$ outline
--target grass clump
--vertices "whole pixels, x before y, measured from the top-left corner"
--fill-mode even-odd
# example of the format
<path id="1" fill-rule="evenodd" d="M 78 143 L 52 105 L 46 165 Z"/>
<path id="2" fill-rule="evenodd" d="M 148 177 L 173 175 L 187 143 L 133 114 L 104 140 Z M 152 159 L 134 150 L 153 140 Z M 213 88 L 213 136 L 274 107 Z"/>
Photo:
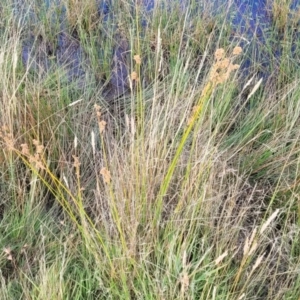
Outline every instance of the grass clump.
<path id="1" fill-rule="evenodd" d="M 207 3 L 202 14 L 193 3 L 184 9 L 168 2 L 147 12 L 140 2 L 113 2 L 110 13 L 96 12 L 96 2 L 91 1 L 83 6 L 75 1 L 61 2 L 58 10 L 50 6 L 44 17 L 26 19 L 41 8 L 38 1 L 23 7 L 22 23 L 17 23 L 8 0 L 5 15 L 1 9 L 0 62 L 1 81 L 0 108 L 0 225 L 1 229 L 0 286 L 0 299 L 297 299 L 299 287 L 299 225 L 300 221 L 299 186 L 299 76 L 294 58 L 300 52 L 292 44 L 293 31 L 285 30 L 285 53 L 278 69 L 278 60 L 270 60 L 267 76 L 261 77 L 256 68 L 262 64 L 254 50 L 257 44 L 245 45 L 243 36 L 236 32 L 233 38 L 228 31 L 227 10 L 214 17 L 213 10 Z M 270 35 L 260 50 L 269 53 L 276 33 Z M 49 53 L 43 43 L 50 38 L 54 49 Z M 51 11 L 57 18 L 53 28 L 48 15 Z M 35 36 L 39 25 L 42 29 L 41 38 Z M 245 64 L 250 58 L 251 67 L 245 72 Z M 67 17 L 58 22 L 65 11 Z M 30 47 L 30 35 L 34 36 Z"/>

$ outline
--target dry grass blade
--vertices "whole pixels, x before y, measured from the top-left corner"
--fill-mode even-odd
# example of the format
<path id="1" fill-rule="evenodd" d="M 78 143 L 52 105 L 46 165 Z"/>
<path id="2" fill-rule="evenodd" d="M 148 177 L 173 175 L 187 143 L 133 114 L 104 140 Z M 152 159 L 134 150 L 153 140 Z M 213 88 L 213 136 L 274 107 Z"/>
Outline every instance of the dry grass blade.
<path id="1" fill-rule="evenodd" d="M 266 221 L 262 226 L 260 230 L 260 234 L 264 234 L 263 233 L 268 227 L 275 218 L 276 218 L 280 211 L 280 209 L 276 209 L 274 212 Z"/>
<path id="2" fill-rule="evenodd" d="M 255 85 L 250 93 L 247 98 L 248 101 L 258 89 L 259 88 L 261 84 L 263 79 L 261 78 Z"/>

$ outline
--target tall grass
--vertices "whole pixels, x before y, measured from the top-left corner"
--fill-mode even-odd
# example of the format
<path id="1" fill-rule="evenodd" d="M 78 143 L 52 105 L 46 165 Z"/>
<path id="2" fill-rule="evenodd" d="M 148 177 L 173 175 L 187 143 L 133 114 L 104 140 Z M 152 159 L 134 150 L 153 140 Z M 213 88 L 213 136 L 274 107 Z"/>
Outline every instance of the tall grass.
<path id="1" fill-rule="evenodd" d="M 299 79 L 296 62 L 299 49 L 293 45 L 293 30 L 289 26 L 284 32 L 285 43 L 279 67 L 277 60 L 270 60 L 267 77 L 262 80 L 252 67 L 246 78 L 242 65 L 249 58 L 253 67 L 259 65 L 258 56 L 243 44 L 243 37 L 236 32 L 233 39 L 225 15 L 214 16 L 209 5 L 203 2 L 204 11 L 195 10 L 195 2 L 183 9 L 175 3 L 158 4 L 148 13 L 139 2 L 113 1 L 113 12 L 105 16 L 97 13 L 93 0 L 82 7 L 75 1 L 63 1 L 61 6 L 48 5 L 46 10 L 37 0 L 20 4 L 22 14 L 16 17 L 12 2 L 7 0 L 1 13 L 0 80 L 0 142 L 0 226 L 1 230 L 0 283 L 0 299 L 297 299 L 299 292 L 300 245 L 299 240 L 300 211 L 299 192 Z M 127 41 L 122 60 L 128 74 L 125 92 L 121 95 L 107 92 L 112 85 L 115 49 Z M 56 51 L 62 33 L 81 46 L 79 58 L 72 55 L 62 64 Z M 30 35 L 35 46 L 29 53 L 26 62 L 21 55 Z M 269 53 L 276 34 L 275 29 L 260 50 Z M 66 10 L 67 27 L 49 22 L 50 14 L 57 22 Z M 68 75 L 72 63 L 84 72 L 79 78 Z M 41 53 L 49 59 L 49 67 L 43 68 Z M 54 48 L 45 55 L 45 46 L 50 40 Z"/>

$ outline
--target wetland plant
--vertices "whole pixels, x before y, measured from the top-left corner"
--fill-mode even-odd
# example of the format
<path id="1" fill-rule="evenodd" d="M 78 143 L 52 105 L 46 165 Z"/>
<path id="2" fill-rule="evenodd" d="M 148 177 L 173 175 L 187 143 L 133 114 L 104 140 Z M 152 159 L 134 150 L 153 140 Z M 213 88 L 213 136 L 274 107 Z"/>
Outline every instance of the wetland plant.
<path id="1" fill-rule="evenodd" d="M 299 162 L 300 90 L 297 58 L 300 54 L 291 30 L 285 30 L 284 44 L 272 25 L 260 36 L 252 33 L 265 28 L 248 22 L 232 31 L 233 24 L 228 24 L 229 9 L 215 16 L 209 2 L 203 1 L 203 9 L 197 9 L 198 1 L 192 1 L 184 9 L 174 1 L 146 9 L 140 1 L 113 1 L 112 13 L 98 14 L 95 1 L 62 1 L 59 10 L 52 6 L 45 14 L 34 15 L 42 6 L 38 0 L 20 2 L 23 14 L 15 15 L 15 1 L 6 0 L 0 11 L 0 215 L 0 299 L 273 299 L 297 299 L 299 294 L 300 243 Z M 108 97 L 108 88 L 112 87 L 113 67 L 121 63 L 126 70 L 126 92 Z M 27 40 L 33 31 L 41 33 L 43 41 L 58 41 L 51 54 Z M 74 63 L 80 72 L 80 88 L 76 76 L 65 77 Z M 282 45 L 280 55 L 275 55 L 272 46 Z M 21 59 L 25 44 L 29 54 L 27 60 Z M 58 17 L 55 24 L 50 21 L 49 11 Z M 278 26 L 290 21 L 278 16 Z M 50 60 L 47 69 L 40 57 Z M 267 69 L 266 77 L 257 71 Z M 118 51 L 125 55 L 118 61 Z M 57 15 L 65 11 L 67 18 Z"/>

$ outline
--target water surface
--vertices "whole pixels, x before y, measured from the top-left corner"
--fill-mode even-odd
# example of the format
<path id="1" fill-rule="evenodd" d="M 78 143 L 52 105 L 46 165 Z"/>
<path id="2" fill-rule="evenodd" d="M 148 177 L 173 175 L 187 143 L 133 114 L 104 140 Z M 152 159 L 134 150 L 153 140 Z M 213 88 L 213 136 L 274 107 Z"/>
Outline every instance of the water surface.
<path id="1" fill-rule="evenodd" d="M 203 11 L 209 11 L 212 17 L 221 13 L 227 15 L 225 20 L 232 29 L 231 39 L 233 43 L 241 45 L 250 58 L 245 59 L 242 68 L 245 76 L 250 72 L 255 72 L 267 79 L 271 71 L 269 67 L 271 61 L 279 65 L 282 52 L 280 41 L 270 39 L 270 35 L 274 35 L 274 23 L 271 17 L 269 1 L 263 0 L 239 0 L 225 1 L 217 0 L 212 3 L 205 1 L 197 1 L 179 0 L 178 4 L 183 13 L 189 12 L 189 18 L 197 17 Z M 39 74 L 47 74 L 48 70 L 60 69 L 65 76 L 67 82 L 74 82 L 80 87 L 85 87 L 95 79 L 88 78 L 86 70 L 90 63 L 79 40 L 67 33 L 66 12 L 59 0 L 45 0 L 43 8 L 46 12 L 51 7 L 58 7 L 50 18 L 49 23 L 58 24 L 56 40 L 52 45 L 42 35 L 38 36 L 32 32 L 24 40 L 22 54 L 23 63 L 31 70 Z M 108 86 L 110 90 L 105 92 L 108 98 L 115 98 L 125 93 L 128 89 L 128 79 L 127 60 L 130 49 L 127 41 L 117 35 L 113 38 L 117 41 L 112 54 L 111 74 Z M 110 27 L 114 16 L 113 6 L 111 0 L 98 0 L 97 4 L 99 16 L 103 19 L 103 27 L 107 21 Z M 23 19 L 38 22 L 40 17 L 35 12 L 33 8 L 25 2 L 16 1 L 16 13 L 24 15 Z M 144 9 L 143 16 L 151 15 L 155 9 L 160 8 L 170 9 L 175 1 L 171 3 L 151 0 L 142 0 L 142 4 Z M 299 8 L 299 1 L 294 0 L 290 8 L 291 12 Z M 298 33 L 296 33 L 293 49 L 297 49 Z M 150 17 L 143 19 L 143 23 L 146 27 Z M 252 62 L 255 57 L 256 64 L 254 71 Z M 191 2 L 190 6 L 186 5 Z"/>

